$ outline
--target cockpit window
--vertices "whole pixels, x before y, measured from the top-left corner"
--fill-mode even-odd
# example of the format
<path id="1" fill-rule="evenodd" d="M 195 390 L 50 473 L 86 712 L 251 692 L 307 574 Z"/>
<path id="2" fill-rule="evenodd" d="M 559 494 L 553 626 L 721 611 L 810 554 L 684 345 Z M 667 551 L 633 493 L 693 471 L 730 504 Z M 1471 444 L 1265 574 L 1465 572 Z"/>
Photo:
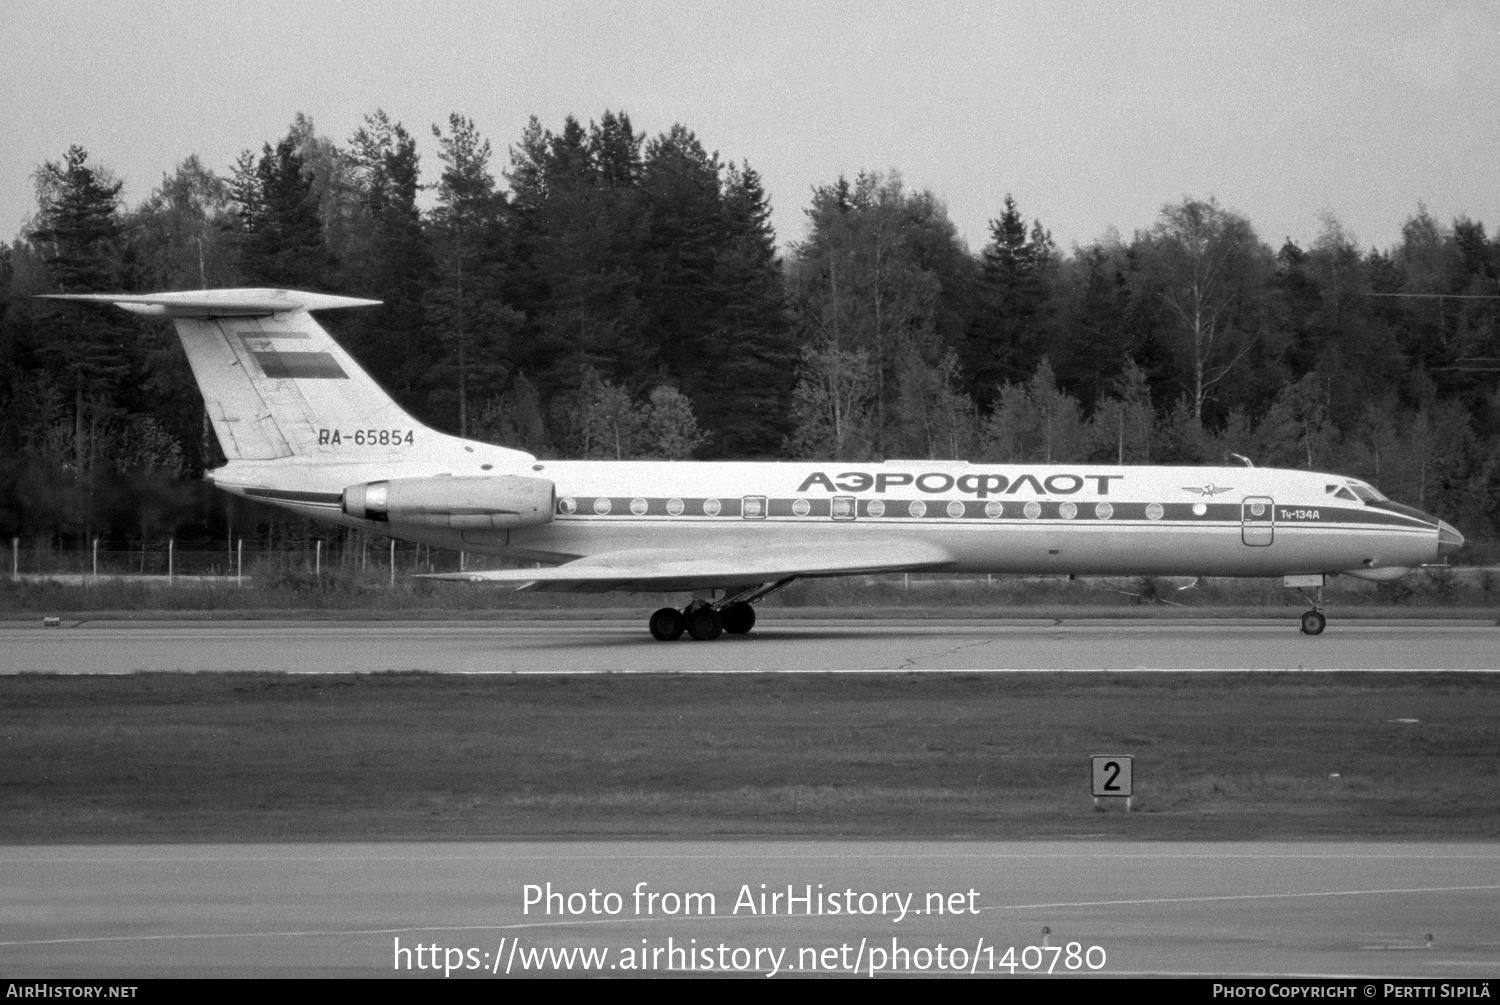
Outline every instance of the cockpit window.
<path id="1" fill-rule="evenodd" d="M 1351 501 L 1359 501 L 1359 497 L 1348 487 L 1340 487 L 1335 494 L 1338 498 Z"/>
<path id="2" fill-rule="evenodd" d="M 1350 482 L 1348 488 L 1360 499 L 1367 502 L 1381 502 L 1388 501 L 1386 497 L 1372 487 L 1364 483 Z"/>

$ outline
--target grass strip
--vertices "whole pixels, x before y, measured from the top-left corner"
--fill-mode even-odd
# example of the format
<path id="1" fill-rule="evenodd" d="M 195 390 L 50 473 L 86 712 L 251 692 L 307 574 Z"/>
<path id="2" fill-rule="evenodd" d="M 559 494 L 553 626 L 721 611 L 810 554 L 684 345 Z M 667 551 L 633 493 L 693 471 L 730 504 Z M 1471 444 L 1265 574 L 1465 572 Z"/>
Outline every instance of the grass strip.
<path id="1" fill-rule="evenodd" d="M 588 677 L 491 677 L 390 674 L 308 677 L 238 674 L 151 674 L 122 677 L 17 676 L 0 680 L 0 842 L 222 841 L 712 836 L 1226 839 L 1500 837 L 1500 693 L 1485 675 L 1308 674 L 751 675 Z M 1136 755 L 1135 812 L 1096 811 L 1089 796 L 1089 754 Z"/>

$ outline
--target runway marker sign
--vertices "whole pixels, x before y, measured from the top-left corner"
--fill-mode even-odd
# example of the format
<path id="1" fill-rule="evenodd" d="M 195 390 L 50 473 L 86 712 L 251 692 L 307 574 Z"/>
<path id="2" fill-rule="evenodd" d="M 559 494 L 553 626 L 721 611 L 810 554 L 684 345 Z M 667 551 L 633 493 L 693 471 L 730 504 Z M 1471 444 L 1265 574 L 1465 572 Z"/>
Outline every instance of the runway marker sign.
<path id="1" fill-rule="evenodd" d="M 1102 809 L 1099 799 L 1109 797 L 1120 797 L 1126 799 L 1126 813 L 1130 811 L 1133 792 L 1133 756 L 1117 754 L 1092 755 L 1092 793 L 1096 809 Z"/>

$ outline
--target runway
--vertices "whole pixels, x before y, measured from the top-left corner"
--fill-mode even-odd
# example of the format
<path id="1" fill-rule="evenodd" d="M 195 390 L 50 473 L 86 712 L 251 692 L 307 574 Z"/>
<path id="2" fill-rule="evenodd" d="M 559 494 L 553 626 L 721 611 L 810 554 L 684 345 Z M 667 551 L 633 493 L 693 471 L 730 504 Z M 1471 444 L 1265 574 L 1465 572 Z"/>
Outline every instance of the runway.
<path id="1" fill-rule="evenodd" d="M 0 974 L 5 977 L 360 976 L 494 977 L 569 973 L 674 972 L 1009 975 L 1004 953 L 1013 946 L 1016 972 L 1079 975 L 1333 976 L 1467 978 L 1500 976 L 1500 849 L 1491 844 L 1356 844 L 695 842 L 29 847 L 0 848 Z M 785 892 L 795 899 L 764 902 L 760 893 Z"/>
<path id="2" fill-rule="evenodd" d="M 637 621 L 356 622 L 352 621 L 91 621 L 44 629 L 35 623 L 0 622 L 0 673 L 52 673 L 228 672 L 343 673 L 406 671 L 460 673 L 559 673 L 1117 670 L 1455 670 L 1492 672 L 1500 669 L 1500 630 L 1490 621 L 1333 621 L 1321 637 L 1303 636 L 1290 616 L 1273 620 L 1031 621 L 920 620 L 897 621 L 765 620 L 748 636 L 657 643 Z"/>

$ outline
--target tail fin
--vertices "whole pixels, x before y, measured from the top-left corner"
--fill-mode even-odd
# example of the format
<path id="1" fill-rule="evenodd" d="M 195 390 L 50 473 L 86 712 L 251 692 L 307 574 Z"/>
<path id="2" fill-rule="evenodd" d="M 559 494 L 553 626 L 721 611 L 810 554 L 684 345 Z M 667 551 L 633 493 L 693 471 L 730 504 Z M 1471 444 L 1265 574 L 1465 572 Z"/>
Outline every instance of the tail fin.
<path id="1" fill-rule="evenodd" d="M 262 460 L 327 453 L 330 445 L 358 442 L 362 460 L 405 459 L 413 442 L 438 436 L 407 414 L 312 318 L 310 310 L 375 305 L 378 301 L 294 291 L 263 289 L 230 289 L 139 295 L 55 295 L 53 299 L 111 303 L 134 313 L 172 318 L 226 457 L 231 460 Z"/>

